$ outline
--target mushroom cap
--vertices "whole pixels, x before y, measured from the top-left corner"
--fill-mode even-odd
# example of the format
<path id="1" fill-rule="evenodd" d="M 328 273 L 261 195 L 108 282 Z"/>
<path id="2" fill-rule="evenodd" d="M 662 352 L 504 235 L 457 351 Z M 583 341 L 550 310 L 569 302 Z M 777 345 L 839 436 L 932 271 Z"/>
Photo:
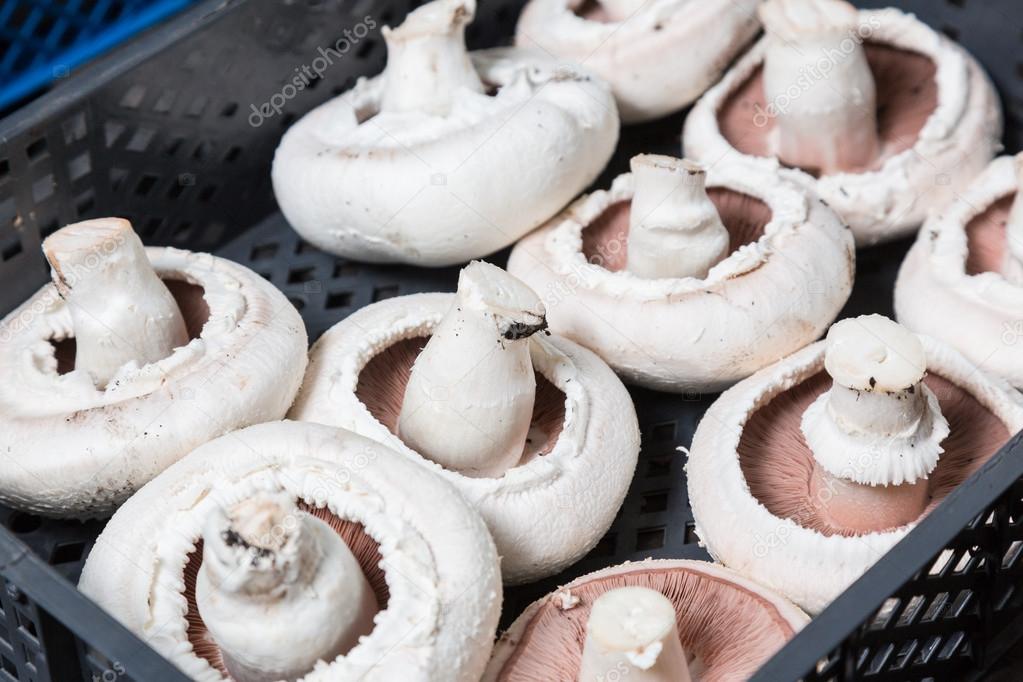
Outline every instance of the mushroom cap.
<path id="1" fill-rule="evenodd" d="M 828 350 L 825 357 L 825 367 L 828 373 L 838 384 L 851 389 L 865 391 L 902 391 L 913 386 L 923 378 L 926 368 L 923 347 L 918 337 L 909 330 L 883 316 L 875 314 L 860 317 L 843 319 L 832 325 L 828 332 L 826 340 Z"/>
<path id="2" fill-rule="evenodd" d="M 662 592 L 674 603 L 680 637 L 684 650 L 696 659 L 690 662 L 691 670 L 700 670 L 700 681 L 747 679 L 809 620 L 805 614 L 781 596 L 724 567 L 707 562 L 684 560 L 647 560 L 613 566 L 578 578 L 558 591 L 536 600 L 518 617 L 498 641 L 482 682 L 523 682 L 541 679 L 574 682 L 577 678 L 588 617 L 594 601 L 608 590 L 625 586 L 642 586 Z M 566 590 L 580 601 L 566 610 L 560 597 Z"/>
<path id="3" fill-rule="evenodd" d="M 815 192 L 852 227 L 858 247 L 888 241 L 914 232 L 933 208 L 951 201 L 956 187 L 962 187 L 984 168 L 1000 147 L 1002 119 L 998 96 L 983 69 L 965 50 L 909 14 L 892 8 L 859 11 L 860 35 L 866 39 L 865 47 L 878 88 L 878 101 L 890 98 L 892 106 L 878 119 L 883 146 L 877 166 L 866 171 L 814 177 L 797 169 L 785 169 L 784 174 Z M 774 124 L 764 100 L 761 78 L 766 37 L 745 54 L 730 71 L 695 104 L 684 125 L 683 147 L 688 157 L 709 163 L 737 154 L 773 171 L 783 166 L 762 147 Z M 728 123 L 742 139 L 729 139 L 719 120 L 722 116 Z"/>
<path id="4" fill-rule="evenodd" d="M 382 77 L 360 80 L 353 89 L 319 106 L 295 123 L 285 134 L 275 154 L 272 171 L 275 196 L 288 222 L 308 241 L 326 251 L 364 262 L 400 262 L 428 266 L 450 265 L 486 255 L 512 243 L 558 211 L 597 177 L 616 147 L 619 121 L 609 87 L 579 67 L 562 65 L 539 52 L 506 48 L 470 53 L 482 81 L 500 88 L 494 96 L 463 90 L 448 117 L 410 113 L 378 112 L 385 83 Z"/>
<path id="5" fill-rule="evenodd" d="M 192 449 L 235 428 L 282 418 L 296 395 L 307 364 L 307 336 L 301 316 L 278 289 L 248 268 L 211 255 L 170 248 L 146 248 L 148 258 L 179 304 L 192 340 L 162 360 L 139 367 L 127 365 L 103 391 L 77 372 L 63 373 L 73 361 L 71 311 L 49 283 L 0 322 L 0 376 L 0 449 L 6 459 L 0 474 L 0 500 L 9 505 L 43 515 L 84 518 L 108 515 L 141 486 Z"/>
<path id="6" fill-rule="evenodd" d="M 1023 324 L 1020 313 L 1023 308 L 1023 288 L 1007 279 L 998 271 L 1007 247 L 1005 225 L 1017 186 L 1013 157 L 1001 157 L 992 162 L 961 194 L 954 203 L 928 219 L 902 264 L 895 287 L 895 310 L 898 321 L 915 332 L 932 336 L 954 347 L 983 369 L 1001 376 L 1017 387 L 1023 388 L 1023 361 L 1020 348 L 1023 343 Z"/>
<path id="7" fill-rule="evenodd" d="M 809 484 L 815 471 L 814 459 L 799 428 L 803 409 L 831 386 L 824 369 L 825 342 L 818 342 L 759 372 L 723 393 L 707 412 L 696 429 L 686 468 L 690 501 L 698 534 L 713 558 L 786 596 L 811 614 L 817 614 L 913 528 L 918 521 L 881 531 L 859 533 L 832 523 L 820 509 L 824 497 L 811 497 Z M 926 480 L 929 502 L 925 514 L 996 452 L 1023 424 L 1023 404 L 1003 380 L 985 375 L 955 350 L 928 337 L 920 336 L 929 373 L 923 382 L 934 392 L 951 429 L 937 467 Z"/>
<path id="8" fill-rule="evenodd" d="M 431 332 L 451 306 L 455 295 L 434 293 L 397 297 L 366 306 L 328 330 L 312 347 L 306 379 L 288 418 L 343 427 L 382 443 L 452 483 L 484 517 L 501 555 L 504 582 L 514 584 L 531 581 L 561 571 L 595 546 L 611 524 L 628 490 L 638 457 L 639 433 L 635 409 L 628 393 L 611 370 L 597 356 L 565 338 L 537 334 L 528 339 L 538 387 L 531 437 L 522 461 L 499 478 L 474 478 L 446 469 L 411 449 L 394 433 L 410 367 Z M 369 392 L 375 393 L 372 407 L 365 402 Z"/>
<path id="9" fill-rule="evenodd" d="M 582 198 L 513 248 L 507 270 L 530 285 L 544 300 L 550 329 L 594 351 L 629 383 L 672 392 L 719 390 L 819 338 L 843 306 L 852 289 L 855 256 L 852 236 L 829 208 L 798 185 L 756 165 L 717 163 L 708 170 L 708 193 L 732 236 L 731 253 L 703 278 L 643 279 L 625 270 L 630 205 L 634 185 L 633 174 L 618 175 L 609 191 L 600 190 Z"/>
<path id="10" fill-rule="evenodd" d="M 482 520 L 447 483 L 383 446 L 348 432 L 319 425 L 277 422 L 242 429 L 205 444 L 146 485 L 114 514 L 87 559 L 79 588 L 193 679 L 203 681 L 224 680 L 215 648 L 203 643 L 201 619 L 194 605 L 194 582 L 203 554 L 197 546 L 206 517 L 214 505 L 237 502 L 259 492 L 286 491 L 344 535 L 385 607 L 375 615 L 375 629 L 344 656 L 319 665 L 302 679 L 307 682 L 345 679 L 471 682 L 477 680 L 486 663 L 500 611 L 501 595 L 499 560 Z"/>
<path id="11" fill-rule="evenodd" d="M 720 77 L 725 68 L 756 34 L 760 25 L 755 12 L 759 0 L 654 0 L 645 4 L 625 21 L 607 21 L 593 12 L 580 16 L 581 0 L 532 0 L 525 5 L 517 26 L 515 41 L 521 47 L 538 47 L 549 54 L 584 65 L 610 84 L 623 122 L 629 124 L 654 119 L 689 105 Z"/>

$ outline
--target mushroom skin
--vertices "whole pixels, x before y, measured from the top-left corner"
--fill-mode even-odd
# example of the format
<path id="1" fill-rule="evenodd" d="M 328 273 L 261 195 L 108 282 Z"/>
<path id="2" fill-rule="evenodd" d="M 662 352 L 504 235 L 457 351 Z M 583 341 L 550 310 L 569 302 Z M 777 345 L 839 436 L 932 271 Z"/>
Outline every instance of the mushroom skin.
<path id="1" fill-rule="evenodd" d="M 635 410 L 628 392 L 610 369 L 597 356 L 563 337 L 534 334 L 528 339 L 532 368 L 565 395 L 563 426 L 550 452 L 538 455 L 524 447 L 522 460 L 499 477 L 471 477 L 444 467 L 410 447 L 374 415 L 358 395 L 361 374 L 373 358 L 403 341 L 427 337 L 437 328 L 456 300 L 453 294 L 430 293 L 396 297 L 365 306 L 327 331 L 311 348 L 309 370 L 288 418 L 343 427 L 380 442 L 453 484 L 484 518 L 502 557 L 502 572 L 505 584 L 520 584 L 559 572 L 594 548 L 611 524 L 627 492 L 636 465 L 639 448 L 639 431 Z M 390 390 L 405 390 L 399 384 Z"/>
<path id="2" fill-rule="evenodd" d="M 668 597 L 676 613 L 676 627 L 690 677 L 699 680 L 723 680 L 746 679 L 810 620 L 801 610 L 780 595 L 727 568 L 705 561 L 648 559 L 640 562 L 627 562 L 585 575 L 530 604 L 501 636 L 480 682 L 529 682 L 540 679 L 564 682 L 594 682 L 598 678 L 579 676 L 584 654 L 587 624 L 599 600 L 620 589 L 653 589 Z M 644 679 L 641 669 L 619 661 L 605 673 L 604 679 Z M 682 676 L 652 678 L 656 680 L 685 680 Z M 572 594 L 572 604 L 566 608 L 563 597 Z"/>
<path id="3" fill-rule="evenodd" d="M 525 6 L 517 24 L 515 44 L 524 48 L 536 48 L 565 60 L 584 65 L 610 84 L 623 124 L 634 124 L 660 117 L 688 106 L 721 76 L 728 64 L 754 37 L 760 27 L 755 11 L 758 0 L 654 0 L 644 3 L 633 0 L 603 0 L 592 10 L 585 9 L 582 0 L 531 0 Z"/>
<path id="4" fill-rule="evenodd" d="M 810 614 L 817 614 L 914 528 L 919 519 L 881 531 L 858 532 L 847 529 L 827 534 L 802 524 L 806 521 L 775 515 L 753 494 L 741 464 L 738 450 L 743 432 L 757 412 L 824 369 L 826 342 L 817 342 L 760 371 L 724 392 L 712 405 L 696 429 L 686 466 L 689 496 L 698 537 L 715 560 L 786 596 Z M 1023 428 L 1023 404 L 1005 382 L 982 372 L 953 349 L 929 337 L 919 335 L 928 370 L 957 385 L 1005 427 L 1005 437 Z M 860 500 L 874 521 L 885 522 L 885 512 L 877 500 Z M 783 449 L 791 450 L 802 445 L 786 440 Z M 847 494 L 848 489 L 838 489 L 837 496 Z M 865 488 L 854 486 L 853 493 Z"/>
<path id="5" fill-rule="evenodd" d="M 983 69 L 966 51 L 913 16 L 894 8 L 857 11 L 860 24 L 848 41 L 863 42 L 868 49 L 875 45 L 927 57 L 936 67 L 937 102 L 909 148 L 898 149 L 907 135 L 895 134 L 886 146 L 884 139 L 877 159 L 870 168 L 857 172 L 838 172 L 817 177 L 797 169 L 790 177 L 818 195 L 852 228 L 858 247 L 889 241 L 915 232 L 931 210 L 953 200 L 955 188 L 965 186 L 990 160 L 1001 146 L 1002 118 L 998 96 Z M 760 76 L 771 39 L 763 37 L 696 103 L 685 121 L 682 147 L 689 158 L 709 164 L 725 157 L 741 157 L 769 170 L 780 169 L 772 108 L 779 104 L 765 99 L 762 92 L 752 93 L 767 105 L 750 104 L 739 113 L 764 134 L 767 146 L 765 155 L 741 152 L 723 132 L 718 118 L 745 86 Z M 800 100 L 806 89 L 814 90 L 812 80 L 797 72 L 788 85 L 799 88 Z"/>
<path id="6" fill-rule="evenodd" d="M 1014 156 L 1014 163 L 1016 179 L 1017 194 L 1013 201 L 1005 226 L 1006 232 L 1004 253 L 1001 271 L 1007 280 L 1023 288 L 1023 193 L 1019 193 L 1019 188 L 1023 186 L 1023 152 Z"/>
<path id="7" fill-rule="evenodd" d="M 50 517 L 92 518 L 106 516 L 151 478 L 194 448 L 233 429 L 283 417 L 298 390 L 307 362 L 307 338 L 302 318 L 280 291 L 250 269 L 209 254 L 150 247 L 144 251 L 155 271 L 175 297 L 192 338 L 165 357 L 144 364 L 130 363 L 121 367 L 104 389 L 97 388 L 90 373 L 67 368 L 63 349 L 75 336 L 75 324 L 71 309 L 54 284 L 47 284 L 0 323 L 0 421 L 0 448 L 7 464 L 0 469 L 0 500 L 13 507 Z M 88 258 L 84 267 L 98 267 Z"/>
<path id="8" fill-rule="evenodd" d="M 1023 361 L 1020 356 L 1023 331 L 1020 312 L 1023 308 L 1023 284 L 1014 281 L 1005 261 L 1012 255 L 1010 232 L 1013 222 L 1009 219 L 1019 201 L 1011 199 L 1020 187 L 1014 158 L 1000 156 L 963 190 L 960 197 L 945 209 L 931 215 L 901 265 L 895 287 L 894 304 L 896 317 L 900 323 L 921 334 L 926 334 L 954 347 L 984 370 L 999 375 L 1018 388 L 1023 388 Z"/>
<path id="9" fill-rule="evenodd" d="M 224 664 L 236 682 L 270 682 L 299 679 L 320 660 L 331 660 L 346 653 L 373 629 L 373 617 L 379 608 L 372 590 L 351 550 L 326 522 L 299 510 L 293 499 L 285 494 L 255 495 L 236 504 L 229 510 L 218 508 L 211 512 L 203 530 L 203 561 L 197 577 L 196 596 L 199 613 L 221 651 Z"/>
<path id="10" fill-rule="evenodd" d="M 283 421 L 263 424 L 236 431 L 200 447 L 147 484 L 116 512 L 90 552 L 78 588 L 193 679 L 202 682 L 222 681 L 228 679 L 195 651 L 188 635 L 197 614 L 190 612 L 183 576 L 211 513 L 257 496 L 284 494 L 317 510 L 361 525 L 369 538 L 379 544 L 380 567 L 385 571 L 387 606 L 374 615 L 374 628 L 343 656 L 319 662 L 301 678 L 305 682 L 330 682 L 341 680 L 436 682 L 476 682 L 487 662 L 499 616 L 501 596 L 499 559 L 483 521 L 450 485 L 387 448 L 352 433 L 323 426 Z M 314 598 L 301 600 L 305 618 L 321 607 Z"/>
<path id="11" fill-rule="evenodd" d="M 734 233 L 731 253 L 711 268 L 706 277 L 644 279 L 620 267 L 621 255 L 628 250 L 628 222 L 591 256 L 586 253 L 588 234 L 621 207 L 625 211 L 634 194 L 635 175 L 618 175 L 609 190 L 599 190 L 583 197 L 514 247 L 508 263 L 509 272 L 529 284 L 544 302 L 550 329 L 596 352 L 628 383 L 670 392 L 718 391 L 817 339 L 842 308 L 852 289 L 855 256 L 852 236 L 827 206 L 783 174 L 752 164 L 718 163 L 706 171 L 708 192 L 732 191 L 765 205 L 771 215 L 760 236 L 746 244 Z"/>
<path id="12" fill-rule="evenodd" d="M 579 67 L 565 65 L 534 51 L 505 48 L 468 53 L 478 81 L 498 89 L 493 96 L 478 91 L 457 54 L 466 55 L 461 28 L 476 10 L 474 0 L 438 0 L 413 11 L 405 23 L 414 28 L 411 40 L 398 39 L 411 32 L 401 27 L 385 33 L 392 54 L 383 75 L 358 81 L 354 88 L 308 113 L 285 133 L 276 151 L 271 175 L 275 194 L 284 216 L 303 238 L 325 251 L 368 262 L 441 266 L 464 262 L 500 250 L 548 219 L 595 179 L 612 154 L 617 141 L 619 121 L 609 87 Z M 435 64 L 439 69 L 423 71 L 422 64 Z M 417 34 L 422 30 L 435 32 L 430 39 Z"/>

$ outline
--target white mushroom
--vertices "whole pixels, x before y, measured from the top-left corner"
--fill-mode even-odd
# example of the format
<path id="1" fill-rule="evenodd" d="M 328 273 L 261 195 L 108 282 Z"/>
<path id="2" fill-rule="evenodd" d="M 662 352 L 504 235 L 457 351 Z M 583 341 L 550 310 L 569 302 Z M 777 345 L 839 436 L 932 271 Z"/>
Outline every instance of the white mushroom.
<path id="1" fill-rule="evenodd" d="M 144 249 L 127 221 L 110 218 L 64 226 L 45 241 L 43 249 L 53 268 L 53 280 L 0 323 L 0 441 L 5 463 L 0 470 L 0 498 L 5 504 L 49 516 L 90 517 L 106 515 L 152 477 L 195 447 L 236 427 L 281 418 L 296 395 L 305 368 L 307 339 L 301 318 L 285 297 L 262 277 L 239 265 L 205 254 L 166 248 Z"/>
<path id="2" fill-rule="evenodd" d="M 767 35 L 697 102 L 686 121 L 683 140 L 686 155 L 708 163 L 737 154 L 768 168 L 795 167 L 791 177 L 820 195 L 852 228 L 859 246 L 891 240 L 915 231 L 931 209 L 952 200 L 954 188 L 964 186 L 998 150 L 1003 122 L 997 93 L 977 62 L 964 50 L 911 15 L 897 9 L 857 10 L 843 0 L 768 0 L 758 7 Z"/>
<path id="3" fill-rule="evenodd" d="M 899 322 L 918 333 L 930 335 L 954 347 L 982 369 L 1001 376 L 1017 387 L 1023 388 L 1023 323 L 1020 312 L 1023 307 L 1023 202 L 1020 198 L 1022 156 L 998 158 L 964 190 L 952 205 L 928 219 L 901 266 L 895 288 L 895 311 Z"/>
<path id="4" fill-rule="evenodd" d="M 747 679 L 809 620 L 805 614 L 781 596 L 721 566 L 702 561 L 650 560 L 613 566 L 579 578 L 566 586 L 580 601 L 572 610 L 561 609 L 558 592 L 541 598 L 526 608 L 499 640 L 481 682 L 532 682 L 539 680 L 686 682 L 692 679 L 734 680 Z"/>
<path id="5" fill-rule="evenodd" d="M 374 681 L 476 682 L 483 670 L 491 649 L 501 604 L 499 560 L 483 521 L 449 484 L 389 449 L 348 432 L 318 425 L 278 422 L 249 427 L 207 443 L 159 475 L 121 507 L 98 538 L 83 571 L 79 588 L 193 679 L 203 682 L 232 679 L 239 682 L 301 679 L 305 682 Z"/>
<path id="6" fill-rule="evenodd" d="M 698 534 L 713 558 L 788 597 L 811 613 L 818 613 L 914 527 L 945 496 L 987 461 L 1023 424 L 1023 405 L 1004 382 L 984 374 L 957 352 L 925 336 L 913 335 L 883 317 L 872 315 L 842 321 L 833 326 L 826 341 L 815 343 L 729 389 L 713 404 L 697 427 L 687 463 L 688 489 Z"/>
<path id="7" fill-rule="evenodd" d="M 818 467 L 816 486 L 848 497 L 849 505 L 832 505 L 830 512 L 835 522 L 855 531 L 870 531 L 880 523 L 896 527 L 918 519 L 929 501 L 927 478 L 937 465 L 949 427 L 932 390 L 922 383 L 927 365 L 923 345 L 915 334 L 878 314 L 839 321 L 828 330 L 824 367 L 833 380 L 830 390 L 820 395 L 802 414 L 801 431 Z"/>
<path id="8" fill-rule="evenodd" d="M 590 68 L 611 85 L 623 123 L 636 123 L 659 117 L 689 105 L 720 77 L 725 67 L 752 39 L 760 27 L 755 12 L 758 0 L 602 0 L 591 4 L 580 0 L 530 0 L 525 6 L 516 28 L 516 45 L 537 49 Z"/>
<path id="9" fill-rule="evenodd" d="M 272 175 L 276 198 L 287 220 L 307 240 L 326 251 L 369 262 L 401 262 L 430 266 L 461 263 L 507 246 L 546 220 L 595 179 L 614 150 L 618 134 L 618 117 L 609 87 L 580 68 L 562 65 L 538 52 L 507 48 L 467 53 L 463 30 L 475 12 L 475 0 L 436 0 L 413 11 L 399 28 L 384 31 L 389 51 L 388 65 L 381 76 L 359 81 L 353 89 L 313 110 L 289 129 L 276 151 Z"/>
<path id="10" fill-rule="evenodd" d="M 838 313 L 851 292 L 854 269 L 853 236 L 821 201 L 778 173 L 754 164 L 717 163 L 705 173 L 690 162 L 659 156 L 642 155 L 633 159 L 634 173 L 618 176 L 609 191 L 597 191 L 580 199 L 560 215 L 515 246 L 507 268 L 541 295 L 551 329 L 595 351 L 628 382 L 674 392 L 719 390 L 817 339 Z"/>
<path id="11" fill-rule="evenodd" d="M 472 263 L 461 272 L 458 294 L 421 294 L 388 299 L 363 308 L 332 328 L 314 345 L 302 391 L 289 414 L 290 418 L 345 427 L 385 444 L 453 483 L 484 517 L 500 552 L 505 583 L 522 583 L 559 572 L 594 547 L 611 524 L 631 481 L 639 449 L 638 423 L 630 397 L 612 371 L 592 353 L 563 338 L 534 333 L 544 328 L 543 308 L 524 284 L 490 264 Z"/>

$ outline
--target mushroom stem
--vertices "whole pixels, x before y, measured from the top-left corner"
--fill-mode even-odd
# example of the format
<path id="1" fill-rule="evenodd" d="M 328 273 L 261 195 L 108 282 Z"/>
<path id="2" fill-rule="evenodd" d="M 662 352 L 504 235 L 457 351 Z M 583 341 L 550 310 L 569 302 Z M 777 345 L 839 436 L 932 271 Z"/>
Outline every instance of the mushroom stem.
<path id="1" fill-rule="evenodd" d="M 705 188 L 706 172 L 701 166 L 687 160 L 658 155 L 640 155 L 632 158 L 631 165 L 635 186 L 631 205 L 627 255 L 627 269 L 637 276 L 649 279 L 662 278 L 705 277 L 711 268 L 728 255 L 730 236 Z"/>
<path id="2" fill-rule="evenodd" d="M 469 57 L 464 38 L 465 26 L 472 20 L 475 10 L 475 0 L 435 0 L 411 12 L 400 26 L 394 29 L 385 26 L 383 33 L 388 49 L 388 59 L 384 75 L 385 82 L 380 111 L 401 112 L 414 111 L 444 116 L 449 113 L 456 92 L 462 88 L 481 93 L 485 90 Z"/>
<path id="3" fill-rule="evenodd" d="M 675 608 L 670 600 L 659 592 L 645 587 L 627 586 L 608 591 L 595 600 L 589 616 L 578 682 L 601 682 L 612 679 L 627 679 L 631 682 L 689 682 L 691 678 L 677 628 Z"/>
<path id="4" fill-rule="evenodd" d="M 1006 245 L 1002 270 L 1004 276 L 1015 284 L 1023 286 L 1023 152 L 1014 158 L 1017 181 L 1017 191 L 1008 218 L 1006 226 Z"/>
<path id="5" fill-rule="evenodd" d="M 781 160 L 790 165 L 826 174 L 867 168 L 878 157 L 880 146 L 877 123 L 875 82 L 866 57 L 856 9 L 844 0 L 767 0 L 758 10 L 767 34 L 763 80 L 768 115 L 776 119 L 776 153 Z"/>
<path id="6" fill-rule="evenodd" d="M 918 337 L 896 323 L 878 314 L 839 321 L 828 332 L 824 366 L 833 380 L 833 385 L 804 411 L 801 428 L 818 466 L 812 487 L 819 491 L 817 498 L 837 524 L 857 530 L 876 530 L 901 525 L 918 517 L 928 503 L 927 477 L 937 464 L 949 426 L 941 413 L 937 398 L 922 381 L 926 370 L 925 353 Z"/>
<path id="7" fill-rule="evenodd" d="M 43 242 L 43 252 L 51 267 L 51 276 L 59 294 L 67 303 L 71 315 L 76 343 L 75 369 L 88 374 L 99 389 L 103 389 L 126 364 L 134 363 L 140 366 L 163 359 L 175 348 L 188 343 L 188 335 L 181 312 L 175 300 L 150 263 L 140 240 L 125 219 L 105 218 L 71 224 L 57 231 Z"/>
<path id="8" fill-rule="evenodd" d="M 372 629 L 377 606 L 375 597 L 355 557 L 340 537 L 324 522 L 298 509 L 291 497 L 281 494 L 262 494 L 239 503 L 227 510 L 218 507 L 207 521 L 203 533 L 203 561 L 196 580 L 196 597 L 200 615 L 221 651 L 225 667 L 236 682 L 266 682 L 297 679 L 311 670 L 318 660 L 330 661 L 348 651 Z"/>
<path id="9" fill-rule="evenodd" d="M 525 284 L 494 265 L 476 261 L 461 270 L 455 300 L 413 365 L 398 421 L 399 436 L 412 448 L 445 467 L 473 477 L 498 477 L 520 460 L 530 424 L 536 388 L 528 337 L 546 327 L 544 306 L 537 295 Z"/>

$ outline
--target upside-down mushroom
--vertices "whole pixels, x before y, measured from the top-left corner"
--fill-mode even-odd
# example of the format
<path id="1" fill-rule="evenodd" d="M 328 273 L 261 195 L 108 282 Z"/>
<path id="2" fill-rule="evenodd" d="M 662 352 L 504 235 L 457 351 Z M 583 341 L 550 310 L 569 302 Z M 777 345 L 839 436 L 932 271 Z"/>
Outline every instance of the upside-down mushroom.
<path id="1" fill-rule="evenodd" d="M 689 105 L 720 77 L 727 65 L 750 41 L 760 28 L 755 9 L 760 0 L 595 0 L 530 0 L 524 7 L 516 29 L 516 45 L 527 48 L 535 48 L 586 67 L 611 84 L 623 123 L 636 123 L 659 117 Z"/>
<path id="2" fill-rule="evenodd" d="M 964 50 L 911 15 L 897 9 L 857 10 L 843 0 L 768 0 L 758 8 L 767 35 L 698 101 L 686 121 L 683 144 L 687 156 L 710 163 L 728 155 L 740 155 L 770 168 L 784 166 L 801 170 L 792 176 L 816 192 L 852 227 L 859 247 L 889 240 L 914 232 L 931 209 L 950 200 L 998 151 L 1002 124 L 998 94 L 977 62 Z"/>
<path id="3" fill-rule="evenodd" d="M 508 270 L 542 294 L 551 330 L 594 350 L 628 382 L 674 392 L 719 390 L 817 339 L 835 317 L 851 292 L 855 259 L 852 235 L 819 199 L 777 173 L 752 164 L 718 163 L 707 171 L 688 161 L 664 156 L 642 155 L 632 158 L 632 173 L 616 177 L 609 191 L 597 191 L 582 198 L 515 247 L 508 262 Z"/>
<path id="4" fill-rule="evenodd" d="M 949 493 L 990 458 L 1023 424 L 1023 404 L 1006 383 L 983 373 L 954 350 L 925 336 L 918 336 L 878 314 L 843 320 L 832 326 L 826 340 L 812 345 L 727 390 L 711 407 L 696 429 L 687 466 L 689 496 L 699 537 L 716 560 L 789 597 L 810 613 L 817 613 L 861 575 Z"/>
<path id="5" fill-rule="evenodd" d="M 586 575 L 530 605 L 499 639 L 482 682 L 533 682 L 540 679 L 561 682 L 603 682 L 616 679 L 643 682 L 688 682 L 692 680 L 735 680 L 748 678 L 809 620 L 805 614 L 781 596 L 723 567 L 703 561 L 669 560 L 648 560 L 618 565 Z M 572 596 L 566 605 L 564 594 Z"/>
<path id="6" fill-rule="evenodd" d="M 358 82 L 353 89 L 311 111 L 288 130 L 275 153 L 272 175 L 276 198 L 286 219 L 306 240 L 327 251 L 362 261 L 438 266 L 464 262 L 507 246 L 546 220 L 594 180 L 612 154 L 618 137 L 618 115 L 608 86 L 577 67 L 563 65 L 538 52 L 508 48 L 467 53 L 463 28 L 473 17 L 476 0 L 435 0 L 411 12 L 399 28 L 383 30 L 390 55 L 383 75 Z"/>
<path id="7" fill-rule="evenodd" d="M 563 338 L 546 335 L 543 306 L 530 288 L 493 265 L 475 261 L 462 270 L 456 294 L 420 294 L 393 298 L 367 306 L 333 327 L 313 346 L 304 385 L 288 417 L 348 428 L 393 448 L 421 466 L 446 478 L 480 511 L 498 545 L 505 583 L 524 583 L 559 571 L 593 548 L 610 525 L 627 492 L 637 461 L 639 436 L 635 411 L 628 393 L 610 369 L 596 355 Z"/>
<path id="8" fill-rule="evenodd" d="M 302 679 L 306 682 L 353 680 L 389 682 L 394 680 L 476 682 L 487 663 L 501 604 L 499 560 L 483 521 L 449 484 L 387 448 L 351 433 L 319 425 L 276 421 L 237 431 L 205 444 L 155 478 L 122 506 L 99 536 L 82 573 L 79 588 L 193 679 L 204 681 L 265 682 Z"/>
<path id="9" fill-rule="evenodd" d="M 1000 375 L 1019 388 L 1023 388 L 1023 207 L 1023 155 L 998 158 L 965 189 L 952 205 L 928 219 L 901 266 L 895 288 L 895 310 L 898 321 L 918 333 L 930 335 L 954 347 L 984 370 Z"/>
<path id="10" fill-rule="evenodd" d="M 107 218 L 67 225 L 42 243 L 54 280 L 0 322 L 0 447 L 5 463 L 0 469 L 0 499 L 6 504 L 48 516 L 89 517 L 106 515 L 152 477 L 195 447 L 235 428 L 283 417 L 299 388 L 306 365 L 307 336 L 301 317 L 279 290 L 247 268 L 210 255 L 169 248 L 145 248 L 126 220 Z"/>

